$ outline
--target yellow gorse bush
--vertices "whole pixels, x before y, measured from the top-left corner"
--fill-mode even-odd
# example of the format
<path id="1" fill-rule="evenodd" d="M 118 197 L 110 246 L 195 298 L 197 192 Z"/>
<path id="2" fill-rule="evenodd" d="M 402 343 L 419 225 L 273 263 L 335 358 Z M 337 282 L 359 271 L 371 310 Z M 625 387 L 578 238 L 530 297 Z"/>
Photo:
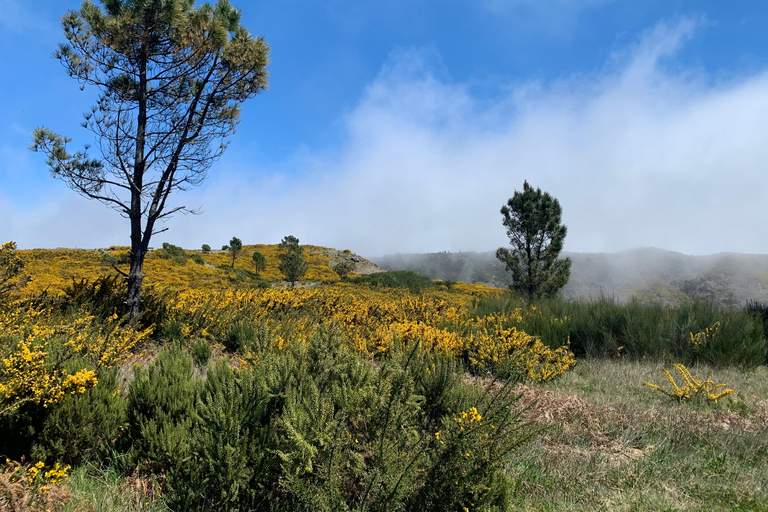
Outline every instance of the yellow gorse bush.
<path id="1" fill-rule="evenodd" d="M 169 318 L 178 322 L 183 335 L 221 341 L 232 323 L 243 321 L 261 325 L 269 332 L 274 348 L 283 349 L 290 343 L 304 343 L 320 328 L 335 325 L 350 345 L 361 352 L 373 356 L 418 342 L 423 349 L 454 355 L 481 370 L 512 369 L 519 377 L 536 381 L 548 381 L 560 375 L 576 364 L 566 339 L 564 346 L 554 350 L 519 328 L 523 317 L 520 310 L 475 319 L 467 312 L 477 300 L 500 297 L 504 291 L 479 285 L 458 282 L 450 287 L 427 288 L 420 296 L 401 288 L 377 288 L 341 282 L 329 265 L 331 251 L 322 247 L 304 246 L 310 267 L 306 278 L 327 283 L 320 287 L 304 289 L 232 289 L 232 271 L 222 267 L 231 265 L 231 254 L 220 251 L 201 255 L 204 266 L 189 260 L 184 264 L 160 257 L 161 251 L 150 252 L 145 263 L 146 283 L 166 297 Z M 120 328 L 117 317 L 108 318 L 99 329 L 94 318 L 86 315 L 64 323 L 38 317 L 45 313 L 28 311 L 24 320 L 0 320 L 0 327 L 13 325 L 10 334 L 18 340 L 18 350 L 31 354 L 34 361 L 23 368 L 14 359 L 0 378 L 6 396 L 48 403 L 56 401 L 66 382 L 68 390 L 81 390 L 89 385 L 84 373 L 77 378 L 50 370 L 48 343 L 56 339 L 65 345 L 70 354 L 88 357 L 101 366 L 112 366 L 127 357 L 131 349 L 150 335 Z M 46 289 L 55 294 L 74 280 L 93 279 L 112 271 L 109 261 L 126 252 L 126 248 L 112 247 L 104 251 L 66 250 L 40 250 L 22 251 L 28 268 L 34 279 L 25 293 L 34 294 Z M 245 246 L 234 264 L 237 269 L 251 269 L 251 251 L 257 250 L 266 256 L 268 266 L 259 277 L 273 281 L 281 279 L 277 245 Z M 20 385 L 35 367 L 34 389 Z M 257 360 L 246 349 L 242 359 L 253 362 Z M 528 314 L 541 314 L 533 309 Z"/>
<path id="2" fill-rule="evenodd" d="M 64 362 L 77 357 L 88 361 L 96 367 L 109 368 L 129 357 L 131 349 L 148 338 L 152 330 L 138 331 L 120 324 L 116 315 L 100 323 L 95 317 L 83 313 L 70 318 L 65 318 L 48 309 L 17 304 L 0 312 L 0 415 L 12 411 L 24 402 L 32 402 L 48 406 L 59 401 L 67 394 L 81 394 L 98 383 L 94 369 L 82 368 L 71 374 L 63 366 Z"/>
<path id="3" fill-rule="evenodd" d="M 668 391 L 655 384 L 647 382 L 645 385 L 681 401 L 685 401 L 694 397 L 699 397 L 716 402 L 720 399 L 735 392 L 731 389 L 727 389 L 725 384 L 719 384 L 715 385 L 714 381 L 710 380 L 703 381 L 697 377 L 692 376 L 689 370 L 682 364 L 679 363 L 674 365 L 675 370 L 680 374 L 684 384 L 683 388 L 677 384 L 669 371 L 663 370 L 672 387 L 672 391 Z"/>
<path id="4" fill-rule="evenodd" d="M 287 342 L 304 342 L 320 327 L 334 324 L 352 347 L 369 355 L 384 353 L 396 346 L 419 343 L 423 349 L 437 351 L 463 358 L 479 369 L 504 365 L 523 378 L 542 382 L 557 378 L 577 362 L 566 345 L 553 351 L 539 340 L 513 327 L 502 327 L 511 322 L 519 322 L 522 318 L 519 309 L 507 314 L 497 314 L 482 318 L 468 318 L 468 305 L 476 295 L 439 290 L 418 297 L 402 289 L 378 290 L 342 283 L 333 286 L 293 290 L 273 288 L 264 290 L 228 291 L 187 290 L 170 297 L 169 311 L 172 316 L 191 329 L 192 333 L 204 336 L 221 336 L 226 327 L 239 320 L 264 323 L 272 334 L 277 348 L 283 348 Z M 469 285 L 468 290 L 477 291 L 482 288 Z"/>

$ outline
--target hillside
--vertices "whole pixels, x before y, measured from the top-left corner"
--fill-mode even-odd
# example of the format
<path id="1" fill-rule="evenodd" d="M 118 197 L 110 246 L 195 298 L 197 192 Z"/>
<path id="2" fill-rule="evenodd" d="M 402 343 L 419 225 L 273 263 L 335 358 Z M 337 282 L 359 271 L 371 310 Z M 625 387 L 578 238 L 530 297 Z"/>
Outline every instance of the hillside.
<path id="1" fill-rule="evenodd" d="M 634 297 L 646 302 L 658 301 L 667 304 L 676 304 L 690 297 L 711 300 L 723 306 L 739 306 L 750 300 L 768 301 L 768 255 L 724 253 L 705 256 L 694 256 L 652 248 L 642 248 L 615 253 L 564 253 L 573 260 L 571 279 L 563 291 L 564 299 L 586 299 L 603 295 L 623 302 Z M 435 279 L 462 281 L 506 288 L 510 277 L 492 252 L 426 253 L 424 254 L 398 254 L 375 258 L 373 262 L 389 270 L 410 270 Z"/>
<path id="2" fill-rule="evenodd" d="M 224 289 L 234 286 L 243 287 L 282 285 L 282 275 L 278 268 L 279 260 L 279 245 L 244 245 L 232 267 L 232 257 L 228 251 L 214 250 L 204 254 L 200 250 L 159 249 L 150 251 L 146 257 L 144 271 L 146 285 L 179 288 L 211 288 Z M 35 249 L 18 251 L 26 262 L 26 273 L 32 278 L 21 293 L 34 295 L 46 290 L 55 294 L 74 281 L 85 279 L 92 280 L 103 275 L 118 275 L 113 265 L 124 272 L 128 271 L 128 247 L 110 247 L 105 249 Z M 367 274 L 383 271 L 378 266 L 348 250 L 341 251 L 323 247 L 307 245 L 303 248 L 310 267 L 302 280 L 304 286 L 334 282 L 339 279 L 332 266 L 344 260 L 352 264 L 354 274 Z M 268 268 L 256 275 L 251 257 L 254 251 L 258 251 L 265 255 Z"/>

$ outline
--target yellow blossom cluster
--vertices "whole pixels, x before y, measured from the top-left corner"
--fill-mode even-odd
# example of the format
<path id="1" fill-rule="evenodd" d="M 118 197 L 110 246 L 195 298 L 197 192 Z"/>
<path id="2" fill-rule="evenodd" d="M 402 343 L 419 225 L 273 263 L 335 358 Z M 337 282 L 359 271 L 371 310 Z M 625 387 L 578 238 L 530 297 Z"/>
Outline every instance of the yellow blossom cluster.
<path id="1" fill-rule="evenodd" d="M 32 464 L 27 464 L 8 460 L 0 468 L 0 475 L 5 482 L 10 485 L 16 485 L 24 488 L 29 496 L 26 505 L 34 503 L 47 502 L 46 497 L 53 487 L 63 485 L 68 478 L 68 474 L 71 467 L 67 465 L 62 466 L 58 462 L 48 466 L 42 461 Z M 46 510 L 50 510 L 51 503 L 47 503 Z"/>
<path id="2" fill-rule="evenodd" d="M 650 387 L 678 400 L 683 401 L 690 399 L 696 395 L 715 402 L 724 397 L 736 393 L 731 389 L 727 389 L 725 384 L 716 384 L 711 380 L 702 381 L 700 378 L 692 376 L 689 370 L 682 364 L 678 363 L 673 366 L 681 376 L 685 386 L 680 388 L 668 370 L 663 371 L 672 386 L 672 391 L 668 391 L 655 384 L 648 382 L 644 385 Z"/>
<path id="3" fill-rule="evenodd" d="M 522 319 L 521 310 L 517 309 L 507 314 L 500 313 L 476 320 L 476 328 L 470 331 L 467 341 L 467 353 L 472 364 L 480 368 L 502 366 L 524 378 L 534 381 L 545 382 L 561 376 L 577 363 L 568 343 L 556 349 L 549 348 L 541 340 L 513 327 L 503 327 L 509 323 L 518 322 Z"/>
<path id="4" fill-rule="evenodd" d="M 37 249 L 16 251 L 26 264 L 26 272 L 33 278 L 18 295 L 37 295 L 45 290 L 54 294 L 71 285 L 73 280 L 79 281 L 84 279 L 92 281 L 103 275 L 115 274 L 112 264 L 105 257 L 117 257 L 130 251 L 128 247 L 110 247 L 102 250 L 64 249 Z M 189 260 L 182 264 L 161 257 L 162 249 L 148 252 L 145 262 L 144 270 L 146 277 L 144 283 L 150 286 L 176 290 L 193 288 L 224 289 L 232 286 L 231 254 L 226 251 L 216 251 L 206 254 L 196 251 L 186 251 L 190 255 L 199 255 L 205 264 L 201 265 Z M 284 278 L 278 268 L 279 260 L 279 245 L 245 245 L 235 260 L 235 268 L 253 272 L 252 253 L 257 250 L 266 256 L 267 268 L 258 275 L 268 281 L 278 281 Z M 329 249 L 306 245 L 304 254 L 310 266 L 303 279 L 328 283 L 339 281 L 339 277 L 329 266 L 330 260 Z M 128 264 L 117 264 L 119 269 L 128 272 Z"/>
<path id="5" fill-rule="evenodd" d="M 129 327 L 120 325 L 116 315 L 101 323 L 92 316 L 84 314 L 67 317 L 56 314 L 51 310 L 41 307 L 31 307 L 17 304 L 0 312 L 0 397 L 0 415 L 12 411 L 24 402 L 33 402 L 47 406 L 60 401 L 66 394 L 81 394 L 98 383 L 93 369 L 82 368 L 70 374 L 64 366 L 66 361 L 76 357 L 89 361 L 96 367 L 110 367 L 129 357 L 131 349 L 148 338 L 152 330 L 137 331 Z"/>
<path id="6" fill-rule="evenodd" d="M 503 327 L 522 320 L 520 309 L 473 319 L 468 314 L 468 306 L 476 296 L 461 292 L 438 290 L 418 296 L 403 289 L 374 289 L 342 283 L 331 286 L 295 290 L 274 288 L 264 290 L 226 291 L 187 290 L 170 297 L 169 310 L 171 315 L 197 335 L 222 335 L 227 326 L 238 320 L 263 323 L 272 335 L 276 346 L 283 348 L 287 342 L 303 342 L 322 326 L 335 325 L 351 346 L 369 355 L 386 352 L 397 346 L 418 343 L 426 350 L 433 350 L 463 358 L 478 368 L 511 367 L 522 378 L 543 382 L 558 377 L 576 363 L 567 345 L 553 350 L 539 340 L 514 327 Z"/>
<path id="7" fill-rule="evenodd" d="M 718 321 L 710 327 L 703 329 L 705 330 L 700 331 L 695 334 L 692 332 L 689 333 L 689 343 L 695 347 L 702 347 L 708 345 L 715 337 L 720 326 L 720 322 Z"/>

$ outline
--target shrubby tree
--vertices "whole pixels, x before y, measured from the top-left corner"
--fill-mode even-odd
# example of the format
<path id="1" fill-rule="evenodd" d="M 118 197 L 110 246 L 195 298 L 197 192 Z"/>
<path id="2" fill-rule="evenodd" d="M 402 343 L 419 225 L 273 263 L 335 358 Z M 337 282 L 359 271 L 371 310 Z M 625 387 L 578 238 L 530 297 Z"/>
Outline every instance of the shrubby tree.
<path id="1" fill-rule="evenodd" d="M 267 264 L 266 258 L 261 252 L 255 251 L 252 255 L 252 260 L 255 267 L 255 271 L 257 275 L 262 271 L 266 270 Z"/>
<path id="2" fill-rule="evenodd" d="M 353 268 L 351 263 L 344 261 L 336 264 L 333 269 L 339 276 L 342 279 L 346 278 Z"/>
<path id="3" fill-rule="evenodd" d="M 300 279 L 306 272 L 309 266 L 304 257 L 303 249 L 299 244 L 299 239 L 290 235 L 283 238 L 279 246 L 281 252 L 280 257 L 281 260 L 278 266 L 279 270 L 283 273 L 286 279 L 291 283 L 291 287 L 295 287 L 295 282 Z"/>
<path id="4" fill-rule="evenodd" d="M 25 265 L 24 260 L 16 253 L 17 247 L 15 243 L 11 241 L 0 245 L 0 303 L 4 302 L 10 292 L 23 286 L 27 283 L 28 279 L 23 273 Z"/>
<path id="5" fill-rule="evenodd" d="M 210 245 L 206 244 L 202 244 L 202 248 L 201 249 L 204 254 L 206 254 L 210 253 L 211 249 Z"/>
<path id="6" fill-rule="evenodd" d="M 235 265 L 235 259 L 237 255 L 242 249 L 242 242 L 238 237 L 233 237 L 230 241 L 229 245 L 227 250 L 231 253 L 232 257 L 232 269 Z"/>
<path id="7" fill-rule="evenodd" d="M 44 128 L 35 129 L 31 150 L 45 153 L 53 174 L 83 196 L 103 202 L 128 218 L 130 223 L 131 259 L 127 282 L 126 310 L 131 317 L 137 316 L 140 308 L 144 261 L 152 235 L 165 230 L 157 227 L 158 221 L 187 208 L 169 203 L 172 192 L 200 184 L 213 163 L 223 152 L 239 118 L 241 103 L 267 88 L 269 47 L 261 37 L 254 38 L 239 24 L 240 12 L 224 0 L 194 8 L 194 0 L 102 0 L 101 7 L 90 1 L 84 2 L 79 11 L 68 11 L 62 19 L 67 44 L 61 44 L 55 54 L 70 75 L 83 86 L 95 86 L 101 93 L 96 105 L 86 114 L 83 125 L 95 134 L 99 158 L 91 158 L 86 148 L 71 154 L 66 147 L 70 139 Z"/>
<path id="8" fill-rule="evenodd" d="M 501 209 L 504 224 L 512 249 L 499 248 L 496 253 L 497 258 L 505 263 L 507 271 L 511 272 L 513 281 L 509 288 L 524 296 L 530 301 L 538 298 L 555 296 L 568 281 L 570 274 L 571 262 L 570 258 L 558 259 L 567 231 L 566 226 L 561 224 L 562 211 L 558 200 L 540 189 L 534 189 L 525 181 L 522 192 L 516 192 Z"/>

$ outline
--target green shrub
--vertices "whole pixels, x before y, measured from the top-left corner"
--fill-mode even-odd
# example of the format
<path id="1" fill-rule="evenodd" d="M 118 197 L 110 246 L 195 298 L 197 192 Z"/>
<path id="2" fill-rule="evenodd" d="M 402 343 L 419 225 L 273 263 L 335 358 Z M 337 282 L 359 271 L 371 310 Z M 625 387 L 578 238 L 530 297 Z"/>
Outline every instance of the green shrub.
<path id="1" fill-rule="evenodd" d="M 211 248 L 210 245 L 206 244 L 202 244 L 202 249 L 201 247 L 202 253 L 207 254 L 211 252 Z"/>
<path id="2" fill-rule="evenodd" d="M 418 293 L 424 288 L 435 286 L 434 282 L 430 279 L 410 271 L 395 271 L 391 272 L 382 272 L 356 277 L 349 281 L 359 284 L 368 284 L 372 287 L 408 288 L 412 293 Z"/>
<path id="3" fill-rule="evenodd" d="M 282 350 L 271 350 L 265 340 L 259 341 L 263 328 L 255 331 L 259 363 L 234 372 L 222 361 L 210 368 L 202 389 L 191 378 L 191 359 L 178 349 L 165 349 L 147 372 L 137 368 L 129 402 L 129 435 L 131 460 L 165 474 L 165 496 L 174 510 L 264 510 L 287 511 L 341 510 L 402 511 L 482 509 L 506 509 L 510 487 L 503 475 L 514 449 L 536 432 L 522 421 L 511 386 L 491 382 L 484 388 L 463 383 L 459 364 L 454 359 L 420 354 L 417 344 L 409 353 L 394 351 L 377 366 L 353 351 L 332 328 L 321 331 L 306 344 L 295 343 Z"/>
<path id="4" fill-rule="evenodd" d="M 516 308 L 522 308 L 523 320 L 515 326 L 529 334 L 540 337 L 545 344 L 551 347 L 560 346 L 569 338 L 571 350 L 578 356 L 585 357 L 627 356 L 633 358 L 649 358 L 680 361 L 690 364 L 700 361 L 719 366 L 735 365 L 756 366 L 765 362 L 767 347 L 761 318 L 746 311 L 724 309 L 703 301 L 693 301 L 674 306 L 646 304 L 633 300 L 627 303 L 617 303 L 604 298 L 583 302 L 566 302 L 558 300 L 543 300 L 535 304 L 536 310 L 510 295 L 500 299 L 478 301 L 471 314 L 486 316 L 496 311 L 509 311 Z M 720 323 L 717 332 L 704 344 L 691 344 L 690 337 L 716 324 Z"/>
<path id="5" fill-rule="evenodd" d="M 333 269 L 336 273 L 341 279 L 345 279 L 348 275 L 353 269 L 353 264 L 349 262 L 343 261 L 336 264 Z"/>
<path id="6" fill-rule="evenodd" d="M 212 355 L 212 350 L 209 343 L 203 339 L 197 339 L 194 343 L 191 350 L 191 355 L 195 364 L 200 367 L 206 366 Z"/>
<path id="7" fill-rule="evenodd" d="M 201 265 L 204 265 L 205 263 L 201 255 L 196 253 L 194 253 L 188 257 L 194 262 Z"/>
<path id="8" fill-rule="evenodd" d="M 246 321 L 241 320 L 237 320 L 230 325 L 224 338 L 223 343 L 226 348 L 234 352 L 240 351 L 245 347 L 256 339 L 257 331 L 256 327 L 252 324 Z"/>
<path id="9" fill-rule="evenodd" d="M 122 315 L 124 311 L 124 302 L 127 291 L 125 279 L 117 275 L 104 275 L 92 281 L 85 279 L 78 280 L 72 279 L 72 284 L 63 288 L 62 303 L 65 309 L 77 309 L 85 308 L 92 314 L 103 319 L 114 314 Z"/>
<path id="10" fill-rule="evenodd" d="M 161 337 L 169 341 L 174 342 L 178 342 L 184 340 L 184 336 L 183 327 L 184 325 L 182 321 L 177 319 L 171 319 L 162 325 L 161 333 Z"/>
<path id="11" fill-rule="evenodd" d="M 165 259 L 170 259 L 179 264 L 185 264 L 189 256 L 181 247 L 165 242 L 162 245 L 162 249 L 159 253 L 159 257 Z"/>
<path id="12" fill-rule="evenodd" d="M 180 510 L 267 510 L 277 489 L 280 472 L 280 460 L 274 451 L 275 446 L 268 403 L 270 399 L 262 385 L 262 376 L 255 372 L 236 373 L 229 369 L 223 360 L 209 370 L 197 407 L 197 421 L 191 439 L 191 457 L 188 463 L 169 474 L 167 498 L 172 508 Z"/>
<path id="13" fill-rule="evenodd" d="M 202 383 L 193 379 L 192 358 L 176 345 L 163 349 L 147 370 L 138 364 L 134 369 L 134 377 L 129 388 L 127 411 L 128 428 L 124 437 L 123 449 L 128 453 L 128 471 L 135 467 L 158 474 L 182 471 L 191 453 L 190 440 L 195 418 L 195 403 Z"/>
<path id="14" fill-rule="evenodd" d="M 124 252 L 116 255 L 112 255 L 108 253 L 102 253 L 101 258 L 102 263 L 110 265 L 125 265 L 130 263 L 130 252 Z"/>
<path id="15" fill-rule="evenodd" d="M 56 461 L 72 465 L 79 465 L 86 461 L 99 460 L 108 456 L 113 449 L 113 442 L 119 437 L 125 424 L 127 400 L 121 392 L 116 381 L 117 369 L 101 370 L 97 373 L 98 385 L 79 395 L 67 395 L 58 403 L 50 407 L 50 411 L 44 422 L 37 440 L 31 451 L 32 460 Z"/>

